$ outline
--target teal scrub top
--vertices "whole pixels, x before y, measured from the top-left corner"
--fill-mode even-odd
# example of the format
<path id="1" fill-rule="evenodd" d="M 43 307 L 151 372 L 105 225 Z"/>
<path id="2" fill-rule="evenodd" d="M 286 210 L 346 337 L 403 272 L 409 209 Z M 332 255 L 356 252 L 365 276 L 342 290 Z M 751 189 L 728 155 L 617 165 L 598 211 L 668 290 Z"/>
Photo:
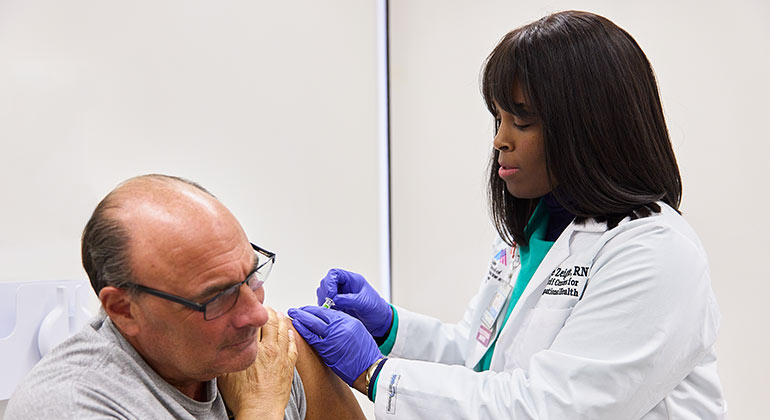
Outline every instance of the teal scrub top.
<path id="1" fill-rule="evenodd" d="M 545 202 L 541 199 L 531 217 L 525 229 L 525 234 L 529 240 L 529 245 L 525 246 L 519 246 L 521 267 L 510 298 L 503 322 L 499 328 L 502 330 L 512 311 L 535 272 L 544 258 L 551 248 L 554 242 L 545 240 L 547 232 L 549 219 L 549 213 L 546 207 Z M 489 370 L 496 343 L 496 338 L 474 369 L 477 371 L 484 371 Z"/>

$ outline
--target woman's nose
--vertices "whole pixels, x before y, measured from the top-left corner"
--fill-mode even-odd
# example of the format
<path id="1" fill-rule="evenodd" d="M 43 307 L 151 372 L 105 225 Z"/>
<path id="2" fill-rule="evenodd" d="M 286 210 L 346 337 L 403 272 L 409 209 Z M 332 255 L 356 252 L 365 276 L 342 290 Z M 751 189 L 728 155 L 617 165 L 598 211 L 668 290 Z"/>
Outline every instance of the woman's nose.
<path id="1" fill-rule="evenodd" d="M 493 142 L 493 146 L 496 150 L 501 151 L 510 151 L 514 149 L 513 142 L 509 130 L 505 128 L 505 125 L 501 123 L 494 138 Z"/>

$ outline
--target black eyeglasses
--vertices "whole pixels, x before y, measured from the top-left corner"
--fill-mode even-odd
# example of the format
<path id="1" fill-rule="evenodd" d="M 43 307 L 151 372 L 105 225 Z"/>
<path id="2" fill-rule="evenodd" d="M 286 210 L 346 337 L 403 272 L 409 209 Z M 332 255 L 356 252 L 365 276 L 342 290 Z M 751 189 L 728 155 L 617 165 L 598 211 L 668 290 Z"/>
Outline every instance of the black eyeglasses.
<path id="1" fill-rule="evenodd" d="M 275 253 L 263 249 L 251 243 L 251 245 L 255 252 L 267 258 L 267 261 L 258 264 L 256 269 L 244 280 L 220 292 L 211 298 L 202 303 L 194 302 L 184 298 L 138 284 L 131 285 L 138 290 L 161 298 L 181 304 L 196 311 L 203 312 L 205 321 L 212 320 L 221 316 L 234 307 L 237 302 L 241 285 L 247 284 L 251 290 L 256 292 L 265 282 L 272 268 L 275 258 Z"/>

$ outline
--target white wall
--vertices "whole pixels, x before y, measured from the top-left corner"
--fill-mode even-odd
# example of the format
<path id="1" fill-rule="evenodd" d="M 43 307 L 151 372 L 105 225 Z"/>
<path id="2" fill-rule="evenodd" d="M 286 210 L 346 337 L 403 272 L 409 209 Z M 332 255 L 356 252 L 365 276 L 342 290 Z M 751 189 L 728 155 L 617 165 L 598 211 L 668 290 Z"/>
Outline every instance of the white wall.
<path id="1" fill-rule="evenodd" d="M 392 0 L 390 4 L 391 34 L 391 80 L 393 192 L 393 294 L 395 303 L 451 321 L 459 319 L 470 295 L 475 292 L 485 270 L 494 233 L 487 216 L 483 192 L 486 160 L 490 150 L 493 126 L 479 92 L 479 71 L 483 60 L 505 32 L 553 12 L 570 8 L 601 13 L 629 31 L 644 49 L 657 72 L 667 118 L 684 181 L 683 212 L 700 236 L 710 256 L 713 285 L 724 316 L 717 348 L 731 419 L 767 418 L 770 389 L 765 382 L 770 375 L 770 363 L 765 356 L 770 340 L 767 327 L 762 323 L 765 283 L 763 256 L 770 248 L 764 243 L 769 232 L 763 211 L 769 206 L 767 166 L 770 138 L 767 128 L 770 91 L 770 4 L 765 0 L 724 2 L 614 1 L 484 1 Z"/>
<path id="2" fill-rule="evenodd" d="M 380 253 L 377 134 L 376 83 L 376 2 L 349 0 L 275 2 L 166 0 L 162 1 L 42 0 L 0 0 L 0 189 L 4 193 L 0 221 L 0 281 L 45 280 L 86 277 L 80 265 L 79 244 L 81 231 L 97 202 L 119 182 L 134 175 L 156 172 L 185 176 L 206 186 L 237 216 L 252 241 L 277 253 L 276 265 L 267 284 L 267 303 L 280 309 L 314 303 L 317 282 L 333 264 L 368 273 L 374 284 L 380 284 Z"/>
<path id="3" fill-rule="evenodd" d="M 0 0 L 0 186 L 5 193 L 0 216 L 0 281 L 41 280 L 85 277 L 79 263 L 79 233 L 97 202 L 119 181 L 142 172 L 164 172 L 190 177 L 214 191 L 241 221 L 252 240 L 279 253 L 268 289 L 268 301 L 280 309 L 313 302 L 315 284 L 327 267 L 341 266 L 364 273 L 376 284 L 380 279 L 378 222 L 381 210 L 377 193 L 375 2 L 346 0 L 290 2 L 196 1 Z M 629 31 L 646 51 L 658 74 L 666 112 L 685 183 L 683 211 L 700 235 L 711 257 L 713 282 L 724 316 L 718 351 L 732 418 L 759 418 L 769 391 L 761 380 L 770 376 L 770 364 L 762 356 L 769 343 L 762 321 L 761 253 L 767 224 L 751 223 L 767 205 L 767 177 L 763 171 L 769 137 L 763 123 L 768 110 L 770 62 L 770 4 L 763 0 L 726 2 L 613 2 L 608 0 L 565 2 L 390 0 L 394 302 L 450 320 L 457 320 L 485 270 L 492 233 L 486 214 L 483 190 L 492 126 L 478 90 L 478 74 L 483 59 L 505 32 L 550 12 L 570 8 L 602 13 Z"/>

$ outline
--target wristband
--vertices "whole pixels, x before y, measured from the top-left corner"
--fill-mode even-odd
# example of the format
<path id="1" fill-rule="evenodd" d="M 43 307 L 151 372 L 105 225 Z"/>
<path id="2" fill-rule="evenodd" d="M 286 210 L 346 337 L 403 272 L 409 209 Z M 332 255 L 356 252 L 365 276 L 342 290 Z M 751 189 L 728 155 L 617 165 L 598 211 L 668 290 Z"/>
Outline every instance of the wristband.
<path id="1" fill-rule="evenodd" d="M 367 369 L 365 377 L 365 387 L 367 396 L 371 399 L 371 392 L 370 387 L 371 381 L 376 371 L 380 365 L 386 358 L 381 358 L 376 361 Z"/>

